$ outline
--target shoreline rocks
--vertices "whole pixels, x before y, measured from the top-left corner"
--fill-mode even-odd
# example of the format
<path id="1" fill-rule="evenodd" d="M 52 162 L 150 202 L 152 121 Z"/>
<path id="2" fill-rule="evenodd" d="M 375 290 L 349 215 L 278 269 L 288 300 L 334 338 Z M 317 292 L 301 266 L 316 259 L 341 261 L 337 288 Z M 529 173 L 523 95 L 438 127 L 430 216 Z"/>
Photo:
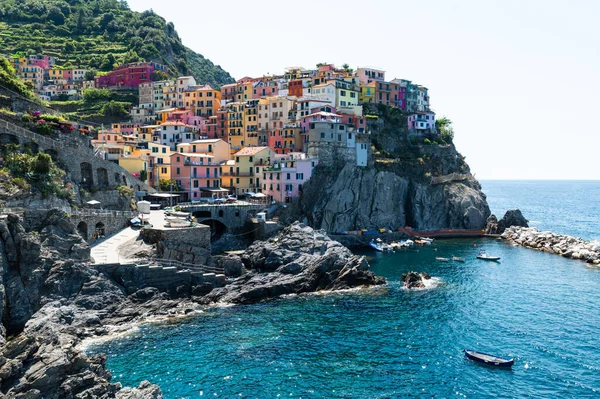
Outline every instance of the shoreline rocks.
<path id="1" fill-rule="evenodd" d="M 241 275 L 222 288 L 195 286 L 189 292 L 175 296 L 151 286 L 130 293 L 119 282 L 88 264 L 90 249 L 76 233 L 74 228 L 61 213 L 54 213 L 52 218 L 48 218 L 40 232 L 26 232 L 16 215 L 11 215 L 6 222 L 0 222 L 0 310 L 4 312 L 1 340 L 8 334 L 13 334 L 8 340 L 0 342 L 0 398 L 115 398 L 162 399 L 159 387 L 146 381 L 136 388 L 123 389 L 120 383 L 110 383 L 111 376 L 106 368 L 106 355 L 89 356 L 77 348 L 87 338 L 99 338 L 132 325 L 161 317 L 172 319 L 192 314 L 209 304 L 225 302 L 239 304 L 253 303 L 287 294 L 341 289 L 384 284 L 386 279 L 373 275 L 364 257 L 354 255 L 339 243 L 331 239 L 322 231 L 316 231 L 300 223 L 295 223 L 267 242 L 255 242 L 240 257 L 230 256 L 218 261 L 234 275 Z M 64 259 L 67 252 L 72 259 Z"/>
<path id="2" fill-rule="evenodd" d="M 501 236 L 501 238 L 527 248 L 530 248 L 562 256 L 568 258 L 580 260 L 596 265 L 600 265 L 600 242 L 596 241 L 587 241 L 577 237 L 557 234 L 550 232 L 541 232 L 535 228 L 515 227 L 508 227 Z"/>

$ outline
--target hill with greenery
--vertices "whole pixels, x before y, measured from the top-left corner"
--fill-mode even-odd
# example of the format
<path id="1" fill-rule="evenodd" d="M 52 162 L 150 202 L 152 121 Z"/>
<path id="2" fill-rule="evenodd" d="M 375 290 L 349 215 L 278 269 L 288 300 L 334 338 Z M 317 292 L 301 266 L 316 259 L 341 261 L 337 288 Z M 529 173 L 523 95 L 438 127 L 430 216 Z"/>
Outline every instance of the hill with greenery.
<path id="1" fill-rule="evenodd" d="M 38 101 L 33 89 L 32 85 L 28 84 L 18 77 L 15 72 L 14 69 L 8 60 L 0 57 L 0 85 L 5 87 L 14 92 L 31 100 Z"/>
<path id="2" fill-rule="evenodd" d="M 183 45 L 172 22 L 168 22 L 152 11 L 136 12 L 129 9 L 126 1 L 108 0 L 0 0 L 0 52 L 7 56 L 19 53 L 23 55 L 44 54 L 56 57 L 58 65 L 64 67 L 79 67 L 101 72 L 111 70 L 116 66 L 123 63 L 141 61 L 151 61 L 166 64 L 169 77 L 185 75 L 193 75 L 200 84 L 207 83 L 217 87 L 234 81 L 232 77 L 219 66 Z"/>

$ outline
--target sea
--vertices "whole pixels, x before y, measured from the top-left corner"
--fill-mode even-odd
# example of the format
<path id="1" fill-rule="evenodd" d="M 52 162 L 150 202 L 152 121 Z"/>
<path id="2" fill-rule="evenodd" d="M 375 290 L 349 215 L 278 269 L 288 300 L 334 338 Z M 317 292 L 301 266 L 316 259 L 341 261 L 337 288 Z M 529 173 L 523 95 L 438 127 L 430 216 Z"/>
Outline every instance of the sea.
<path id="1" fill-rule="evenodd" d="M 497 239 L 436 240 L 433 245 L 390 254 L 365 252 L 375 273 L 387 277 L 389 284 L 384 288 L 339 293 L 292 296 L 253 305 L 208 309 L 196 317 L 172 324 L 141 326 L 128 336 L 88 347 L 88 353 L 105 352 L 114 381 L 133 388 L 145 379 L 160 385 L 166 398 L 571 398 L 600 398 L 600 269 L 585 263 L 510 245 Z M 533 227 L 590 239 L 600 238 L 600 182 L 558 181 L 482 181 L 492 211 L 500 218 L 506 210 L 520 208 Z M 516 359 L 511 370 L 483 366 L 464 358 L 463 348 Z M 401 276 L 408 271 L 426 272 L 433 276 L 425 289 L 407 291 L 402 287 Z M 479 249 L 502 258 L 499 263 L 478 260 L 474 257 Z M 463 257 L 465 262 L 440 262 L 435 257 Z"/>

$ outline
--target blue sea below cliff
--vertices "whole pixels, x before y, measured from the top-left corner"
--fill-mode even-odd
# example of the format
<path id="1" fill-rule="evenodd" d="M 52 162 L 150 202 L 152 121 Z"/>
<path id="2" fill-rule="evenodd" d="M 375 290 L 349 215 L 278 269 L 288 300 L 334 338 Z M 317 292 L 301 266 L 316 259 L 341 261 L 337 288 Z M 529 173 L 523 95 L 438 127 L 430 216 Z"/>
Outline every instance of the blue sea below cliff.
<path id="1" fill-rule="evenodd" d="M 218 397 L 223 398 L 394 398 L 417 397 L 455 398 L 577 398 L 600 397 L 600 270 L 581 262 L 509 245 L 493 239 L 436 240 L 435 245 L 392 254 L 376 254 L 367 251 L 374 272 L 387 278 L 390 284 L 383 289 L 335 294 L 288 297 L 256 305 L 209 309 L 198 317 L 176 324 L 143 327 L 128 337 L 111 341 L 89 350 L 109 353 L 108 366 L 116 380 L 127 386 L 135 386 L 146 379 L 161 386 L 166 398 Z M 600 235 L 600 182 L 484 182 L 483 186 L 493 212 L 501 217 L 507 209 L 519 208 L 538 228 L 594 239 Z M 501 370 L 478 365 L 463 358 L 462 348 L 470 348 L 516 359 L 513 370 Z M 435 277 L 427 289 L 412 291 L 402 289 L 401 274 L 411 270 L 427 272 Z M 481 249 L 503 258 L 499 264 L 475 259 L 476 250 Z M 465 263 L 436 261 L 436 256 L 449 257 L 465 257 Z"/>

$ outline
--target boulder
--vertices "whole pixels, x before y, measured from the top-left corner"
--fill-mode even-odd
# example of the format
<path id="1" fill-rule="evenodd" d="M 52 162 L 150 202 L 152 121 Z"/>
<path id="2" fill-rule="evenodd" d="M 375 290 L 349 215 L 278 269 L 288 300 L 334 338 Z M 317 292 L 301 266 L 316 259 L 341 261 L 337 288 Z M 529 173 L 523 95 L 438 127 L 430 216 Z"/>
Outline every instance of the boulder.
<path id="1" fill-rule="evenodd" d="M 410 289 L 419 288 L 425 288 L 424 280 L 431 279 L 430 275 L 426 273 L 419 273 L 412 271 L 402 274 L 403 287 Z"/>
<path id="2" fill-rule="evenodd" d="M 511 210 L 507 211 L 502 219 L 498 223 L 498 234 L 502 234 L 506 229 L 506 228 L 514 226 L 519 227 L 523 227 L 528 228 L 528 220 L 524 217 L 519 209 L 515 210 Z"/>

